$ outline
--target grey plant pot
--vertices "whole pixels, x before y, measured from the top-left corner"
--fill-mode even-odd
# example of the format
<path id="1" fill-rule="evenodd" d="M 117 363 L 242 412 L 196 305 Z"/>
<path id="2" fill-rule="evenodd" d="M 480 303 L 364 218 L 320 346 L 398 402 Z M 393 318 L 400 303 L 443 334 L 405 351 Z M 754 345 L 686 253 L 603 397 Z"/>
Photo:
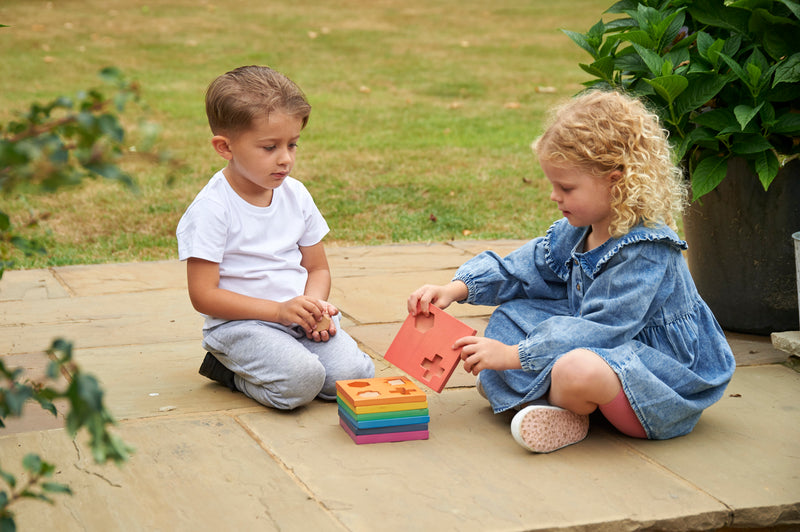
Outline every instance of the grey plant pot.
<path id="1" fill-rule="evenodd" d="M 716 189 L 691 205 L 684 216 L 684 229 L 688 245 L 687 258 L 690 270 L 701 296 L 706 301 L 725 330 L 753 334 L 765 335 L 775 332 L 798 329 L 798 305 L 796 272 L 792 234 L 800 229 L 800 160 L 794 160 L 784 167 L 766 192 L 742 159 L 732 159 L 728 165 L 728 175 Z"/>

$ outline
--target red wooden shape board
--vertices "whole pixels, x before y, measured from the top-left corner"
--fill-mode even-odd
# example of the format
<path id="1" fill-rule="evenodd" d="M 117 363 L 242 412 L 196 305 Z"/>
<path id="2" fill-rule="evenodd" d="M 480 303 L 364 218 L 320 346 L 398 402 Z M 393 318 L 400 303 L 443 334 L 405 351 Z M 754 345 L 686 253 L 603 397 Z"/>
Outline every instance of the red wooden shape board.
<path id="1" fill-rule="evenodd" d="M 443 389 L 460 360 L 460 350 L 453 350 L 452 345 L 458 338 L 475 335 L 477 331 L 437 307 L 430 305 L 430 316 L 419 315 L 413 316 L 409 314 L 383 358 L 438 393 Z"/>

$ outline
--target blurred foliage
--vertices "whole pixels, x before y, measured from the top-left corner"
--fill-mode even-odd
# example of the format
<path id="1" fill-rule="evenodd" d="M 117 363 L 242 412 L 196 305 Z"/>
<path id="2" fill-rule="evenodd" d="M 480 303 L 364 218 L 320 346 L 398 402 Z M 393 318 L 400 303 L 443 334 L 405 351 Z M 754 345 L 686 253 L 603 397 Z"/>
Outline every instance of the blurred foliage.
<path id="1" fill-rule="evenodd" d="M 128 103 L 139 100 L 139 85 L 128 81 L 116 67 L 102 69 L 99 76 L 115 91 L 111 97 L 96 89 L 85 90 L 72 97 L 61 96 L 46 104 L 35 103 L 15 120 L 0 126 L 0 191 L 4 196 L 20 190 L 29 193 L 42 193 L 77 184 L 87 177 L 99 177 L 120 182 L 133 192 L 137 189 L 134 180 L 117 165 L 124 152 L 125 131 L 120 116 Z M 94 460 L 101 464 L 110 461 L 121 464 L 133 450 L 109 430 L 115 421 L 103 402 L 103 391 L 95 377 L 84 372 L 73 360 L 72 343 L 58 338 L 46 352 L 50 359 L 44 382 L 29 381 L 21 368 L 10 369 L 0 357 L 0 428 L 5 427 L 4 419 L 23 416 L 25 404 L 34 403 L 54 415 L 59 415 L 54 402 L 61 400 L 67 404 L 65 422 L 67 434 L 73 439 L 81 429 L 86 429 Z M 11 506 L 18 500 L 30 498 L 52 503 L 54 494 L 71 494 L 70 487 L 50 480 L 56 468 L 34 453 L 28 453 L 21 462 L 27 478 L 23 481 L 6 469 L 7 464 L 0 462 L 0 497 L 0 532 L 15 531 L 16 526 Z M 11 222 L 9 214 L 0 209 L 0 276 L 12 263 L 13 253 L 47 253 L 42 244 L 21 236 Z M 138 144 L 144 153 L 148 153 L 158 132 L 154 124 L 139 125 L 146 138 Z"/>
<path id="2" fill-rule="evenodd" d="M 116 92 L 109 97 L 98 89 L 83 90 L 73 97 L 59 96 L 47 104 L 33 103 L 27 112 L 20 113 L 16 120 L 0 125 L 0 193 L 7 195 L 16 190 L 31 192 L 50 192 L 62 187 L 80 184 L 86 177 L 99 177 L 120 182 L 132 191 L 136 190 L 135 181 L 117 165 L 124 153 L 125 130 L 121 122 L 120 115 L 128 104 L 139 100 L 140 90 L 138 83 L 126 80 L 121 71 L 113 66 L 100 70 L 100 78 Z M 0 278 L 5 269 L 13 266 L 13 255 L 16 250 L 27 255 L 46 253 L 44 247 L 39 241 L 23 237 L 11 222 L 9 214 L 0 208 Z M 139 144 L 139 154 L 164 160 L 169 156 L 150 153 L 159 131 L 158 125 L 144 121 L 138 128 L 145 136 Z M 35 224 L 38 220 L 34 219 L 27 224 Z"/>
<path id="3" fill-rule="evenodd" d="M 66 416 L 66 430 L 72 439 L 84 427 L 90 436 L 89 443 L 95 463 L 104 463 L 111 461 L 121 465 L 133 450 L 108 429 L 115 421 L 103 402 L 103 392 L 95 377 L 82 371 L 73 360 L 72 344 L 62 339 L 56 339 L 47 352 L 51 359 L 47 367 L 45 382 L 36 382 L 25 379 L 23 369 L 9 369 L 0 357 L 0 428 L 5 427 L 4 419 L 22 416 L 25 405 L 31 402 L 38 403 L 40 407 L 56 416 L 58 412 L 54 403 L 58 400 L 65 400 L 69 406 Z M 0 532 L 15 531 L 16 527 L 10 506 L 19 499 L 30 498 L 52 503 L 51 494 L 72 494 L 69 486 L 49 480 L 55 470 L 55 466 L 43 460 L 37 454 L 29 453 L 22 459 L 22 467 L 27 473 L 27 480 L 23 482 L 6 469 L 0 458 L 0 479 L 7 489 L 0 489 Z M 58 386 L 61 375 L 68 375 L 66 386 Z"/>

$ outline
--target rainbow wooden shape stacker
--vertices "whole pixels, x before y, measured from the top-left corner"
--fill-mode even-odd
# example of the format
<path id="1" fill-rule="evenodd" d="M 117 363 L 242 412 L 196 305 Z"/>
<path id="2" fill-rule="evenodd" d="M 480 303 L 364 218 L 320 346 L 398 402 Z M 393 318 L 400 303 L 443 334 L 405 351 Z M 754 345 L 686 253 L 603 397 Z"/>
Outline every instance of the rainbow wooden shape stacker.
<path id="1" fill-rule="evenodd" d="M 337 399 L 340 424 L 347 434 L 358 444 L 406 441 L 428 439 L 428 423 L 430 419 L 426 394 L 406 376 L 336 381 Z"/>

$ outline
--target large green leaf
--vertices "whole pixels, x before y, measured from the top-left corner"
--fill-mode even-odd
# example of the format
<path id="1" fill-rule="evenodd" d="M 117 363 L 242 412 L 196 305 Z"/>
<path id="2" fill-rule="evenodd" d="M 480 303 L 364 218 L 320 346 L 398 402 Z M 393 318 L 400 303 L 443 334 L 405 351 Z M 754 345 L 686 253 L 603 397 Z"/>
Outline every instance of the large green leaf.
<path id="1" fill-rule="evenodd" d="M 796 53 L 781 62 L 776 69 L 772 87 L 780 83 L 795 83 L 800 82 L 800 53 Z"/>
<path id="2" fill-rule="evenodd" d="M 644 79 L 645 82 L 652 86 L 659 95 L 671 106 L 674 101 L 688 86 L 688 81 L 685 77 L 678 75 L 670 75 L 668 76 L 660 76 L 651 80 L 649 79 Z"/>
<path id="3" fill-rule="evenodd" d="M 723 108 L 724 109 L 714 109 L 705 113 L 700 113 L 691 120 L 696 124 L 713 129 L 715 131 L 722 131 L 731 127 L 735 127 L 738 131 L 739 127 L 739 123 L 731 110 Z"/>
<path id="4" fill-rule="evenodd" d="M 796 18 L 800 19 L 800 3 L 795 2 L 790 0 L 780 0 L 785 6 L 789 8 L 791 12 L 795 15 Z"/>
<path id="5" fill-rule="evenodd" d="M 800 114 L 788 112 L 778 117 L 771 129 L 771 132 L 793 136 L 800 136 Z"/>
<path id="6" fill-rule="evenodd" d="M 579 46 L 590 54 L 593 58 L 597 59 L 597 51 L 589 42 L 585 35 L 580 33 L 568 30 L 562 29 L 561 31 L 566 34 L 569 38 Z"/>
<path id="7" fill-rule="evenodd" d="M 765 191 L 766 191 L 778 173 L 780 168 L 779 162 L 773 151 L 765 151 L 756 155 L 754 163 L 756 172 Z"/>
<path id="8" fill-rule="evenodd" d="M 750 13 L 746 10 L 732 7 L 727 7 L 721 2 L 716 2 L 712 0 L 696 0 L 688 4 L 688 9 L 693 18 L 703 24 L 725 28 L 740 34 L 747 34 Z"/>
<path id="9" fill-rule="evenodd" d="M 619 35 L 621 40 L 633 43 L 649 49 L 654 48 L 657 44 L 645 30 L 632 30 Z"/>
<path id="10" fill-rule="evenodd" d="M 755 117 L 763 106 L 764 101 L 755 108 L 746 104 L 738 105 L 734 108 L 734 114 L 742 130 L 745 130 L 750 121 Z"/>
<path id="11" fill-rule="evenodd" d="M 767 151 L 774 150 L 774 148 L 770 142 L 760 134 L 737 135 L 731 145 L 731 151 L 737 155 L 747 155 L 758 154 Z"/>
<path id="12" fill-rule="evenodd" d="M 662 69 L 665 63 L 663 58 L 653 51 L 638 44 L 633 43 L 633 46 L 637 53 L 642 59 L 649 69 L 651 74 L 655 76 L 660 76 L 662 73 Z"/>
<path id="13" fill-rule="evenodd" d="M 694 169 L 691 176 L 691 183 L 693 194 L 693 200 L 697 200 L 718 186 L 720 182 L 724 179 L 727 173 L 727 163 L 728 157 L 720 157 L 713 155 L 701 160 Z"/>
<path id="14" fill-rule="evenodd" d="M 677 115 L 682 115 L 695 110 L 706 104 L 719 93 L 729 80 L 729 76 L 722 76 L 712 73 L 687 74 L 688 88 L 678 96 L 675 102 L 675 111 Z"/>

